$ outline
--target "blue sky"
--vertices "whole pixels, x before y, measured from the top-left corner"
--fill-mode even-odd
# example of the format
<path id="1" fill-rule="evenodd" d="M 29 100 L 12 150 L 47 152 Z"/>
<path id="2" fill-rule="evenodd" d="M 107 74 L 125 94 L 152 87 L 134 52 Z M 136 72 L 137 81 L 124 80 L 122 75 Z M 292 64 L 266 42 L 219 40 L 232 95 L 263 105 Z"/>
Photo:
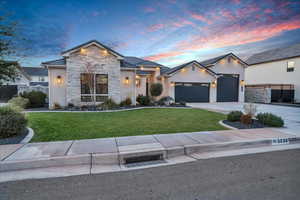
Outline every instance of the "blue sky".
<path id="1" fill-rule="evenodd" d="M 289 45 L 300 42 L 300 0 L 266 0 L 262 1 L 254 0 L 146 0 L 90 0 L 86 1 L 66 0 L 9 0 L 1 1 L 0 8 L 10 13 L 10 20 L 15 20 L 19 22 L 20 26 L 19 34 L 28 40 L 21 44 L 29 50 L 28 57 L 20 59 L 20 63 L 24 66 L 39 66 L 41 62 L 59 58 L 61 51 L 90 40 L 95 39 L 111 47 L 123 55 L 141 57 L 149 59 L 171 67 L 193 59 L 202 60 L 225 53 L 232 52 L 245 59 L 253 53 L 273 48 Z"/>

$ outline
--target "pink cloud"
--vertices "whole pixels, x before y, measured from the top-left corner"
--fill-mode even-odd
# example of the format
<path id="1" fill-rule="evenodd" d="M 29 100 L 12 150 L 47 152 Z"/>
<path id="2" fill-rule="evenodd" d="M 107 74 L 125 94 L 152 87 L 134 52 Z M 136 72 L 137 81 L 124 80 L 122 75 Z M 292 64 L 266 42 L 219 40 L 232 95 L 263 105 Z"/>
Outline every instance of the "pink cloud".
<path id="1" fill-rule="evenodd" d="M 223 9 L 219 12 L 221 16 L 222 15 L 224 17 L 229 19 L 230 20 L 235 20 L 236 18 L 231 12 L 225 9 Z"/>
<path id="2" fill-rule="evenodd" d="M 264 13 L 268 14 L 274 12 L 270 9 L 268 8 L 264 10 Z"/>
<path id="3" fill-rule="evenodd" d="M 232 0 L 233 3 L 238 4 L 240 3 L 240 0 Z"/>
<path id="4" fill-rule="evenodd" d="M 183 53 L 182 52 L 172 51 L 169 52 L 156 54 L 157 55 L 153 55 L 145 57 L 143 58 L 145 59 L 154 61 L 159 60 L 166 58 L 174 57 L 179 55 Z"/>
<path id="5" fill-rule="evenodd" d="M 151 7 L 148 7 L 144 8 L 144 10 L 146 13 L 150 13 L 155 12 L 155 9 Z"/>
<path id="6" fill-rule="evenodd" d="M 198 14 L 192 13 L 191 16 L 192 18 L 206 23 L 209 24 L 211 24 L 213 22 L 202 15 L 200 14 Z"/>
<path id="7" fill-rule="evenodd" d="M 155 25 L 151 25 L 148 29 L 149 32 L 154 32 L 164 28 L 166 26 L 163 24 L 153 24 Z"/>

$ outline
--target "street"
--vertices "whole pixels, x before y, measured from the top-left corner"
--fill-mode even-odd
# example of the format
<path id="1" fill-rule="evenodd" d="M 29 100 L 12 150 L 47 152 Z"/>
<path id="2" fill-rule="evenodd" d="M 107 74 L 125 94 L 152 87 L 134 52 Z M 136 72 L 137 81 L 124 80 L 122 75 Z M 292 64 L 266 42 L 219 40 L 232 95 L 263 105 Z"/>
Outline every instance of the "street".
<path id="1" fill-rule="evenodd" d="M 185 200 L 220 199 L 237 200 L 270 199 L 274 200 L 281 199 L 299 199 L 300 192 L 299 188 L 300 184 L 300 149 L 295 150 L 281 151 L 259 154 L 203 160 L 189 163 L 138 170 L 93 175 L 75 176 L 71 177 L 21 181 L 0 183 L 0 199 L 62 199 L 66 200 L 71 199 L 83 199 L 87 200 L 92 199 L 110 200 L 117 199 L 164 199 Z"/>

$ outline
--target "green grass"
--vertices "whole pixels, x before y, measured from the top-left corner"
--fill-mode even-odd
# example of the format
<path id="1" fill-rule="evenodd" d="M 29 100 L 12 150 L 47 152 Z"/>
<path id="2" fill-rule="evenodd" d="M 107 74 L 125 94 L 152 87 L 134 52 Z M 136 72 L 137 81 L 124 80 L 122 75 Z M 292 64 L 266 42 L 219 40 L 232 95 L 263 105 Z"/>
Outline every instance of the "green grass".
<path id="1" fill-rule="evenodd" d="M 224 130 L 225 128 L 218 124 L 218 121 L 225 119 L 225 115 L 200 109 L 143 109 L 139 110 L 125 111 L 120 112 L 104 113 L 64 113 L 52 112 L 36 113 L 28 113 L 29 125 L 36 132 L 31 142 L 59 141 L 62 140 L 87 139 L 124 136 L 141 135 L 166 133 L 187 132 L 201 131 Z"/>

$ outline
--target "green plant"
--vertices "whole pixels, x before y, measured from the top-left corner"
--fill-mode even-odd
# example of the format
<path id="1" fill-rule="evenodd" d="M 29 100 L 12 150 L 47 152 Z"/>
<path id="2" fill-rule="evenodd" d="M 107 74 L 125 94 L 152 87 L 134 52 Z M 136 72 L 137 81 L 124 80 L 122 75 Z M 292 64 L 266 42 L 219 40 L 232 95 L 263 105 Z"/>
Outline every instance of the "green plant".
<path id="1" fill-rule="evenodd" d="M 252 116 L 249 114 L 244 114 L 246 115 L 243 114 L 240 119 L 241 123 L 246 124 L 247 125 L 252 124 Z"/>
<path id="2" fill-rule="evenodd" d="M 235 121 L 240 121 L 241 117 L 243 114 L 241 111 L 231 111 L 227 116 L 227 120 L 230 121 L 234 122 Z"/>
<path id="3" fill-rule="evenodd" d="M 100 106 L 103 110 L 115 109 L 119 107 L 119 106 L 113 99 L 109 98 L 105 100 Z"/>
<path id="4" fill-rule="evenodd" d="M 178 103 L 182 106 L 186 106 L 186 102 L 182 101 L 181 101 Z"/>
<path id="5" fill-rule="evenodd" d="M 161 83 L 155 83 L 151 85 L 150 90 L 151 95 L 155 97 L 160 96 L 163 90 L 163 87 Z"/>
<path id="6" fill-rule="evenodd" d="M 4 107 L 0 107 L 0 138 L 5 138 L 14 136 L 22 134 L 26 130 L 27 120 L 25 117 L 25 115 L 17 110 L 10 106 L 2 106 Z"/>
<path id="7" fill-rule="evenodd" d="M 282 118 L 271 113 L 258 113 L 256 117 L 260 123 L 261 122 L 263 124 L 274 127 L 283 127 L 284 125 L 284 120 Z"/>
<path id="8" fill-rule="evenodd" d="M 29 99 L 19 96 L 17 97 L 15 97 L 9 100 L 8 103 L 12 105 L 12 106 L 16 106 L 21 108 L 23 109 L 27 108 L 27 107 L 29 103 Z"/>
<path id="9" fill-rule="evenodd" d="M 132 104 L 131 98 L 127 97 L 125 100 L 121 101 L 120 106 L 122 107 L 131 106 Z"/>
<path id="10" fill-rule="evenodd" d="M 137 99 L 136 99 L 139 104 L 145 106 L 149 106 L 151 104 L 151 100 L 149 96 L 138 95 Z"/>
<path id="11" fill-rule="evenodd" d="M 158 102 L 157 101 L 158 105 L 169 105 L 174 102 L 174 99 L 173 98 L 169 96 L 164 96 L 166 97 L 162 97 Z"/>
<path id="12" fill-rule="evenodd" d="M 28 92 L 24 92 L 20 95 L 24 98 L 30 99 L 29 100 L 29 107 L 34 108 L 40 107 L 44 107 L 46 98 L 48 96 L 44 93 L 39 91 L 32 91 Z"/>

